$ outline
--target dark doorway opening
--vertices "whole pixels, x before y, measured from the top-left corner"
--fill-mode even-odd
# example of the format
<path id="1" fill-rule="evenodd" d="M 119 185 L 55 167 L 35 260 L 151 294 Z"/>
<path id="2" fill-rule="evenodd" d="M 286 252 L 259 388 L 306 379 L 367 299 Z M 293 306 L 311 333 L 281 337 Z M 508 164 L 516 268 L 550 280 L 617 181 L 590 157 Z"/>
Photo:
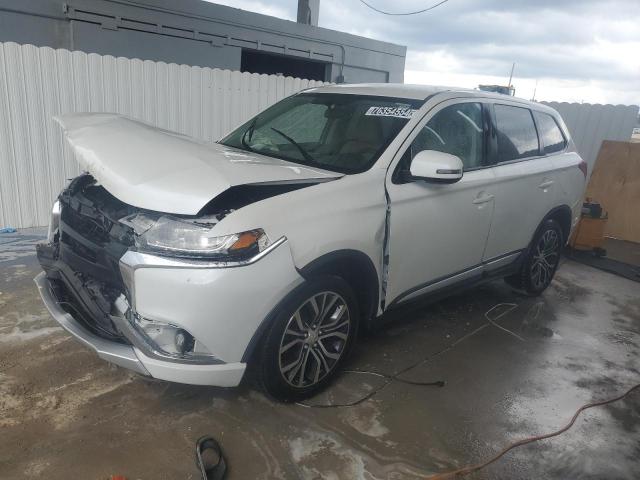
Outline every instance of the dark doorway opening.
<path id="1" fill-rule="evenodd" d="M 280 55 L 243 49 L 241 57 L 241 71 L 246 72 L 264 74 L 280 74 L 286 76 L 296 77 L 313 80 L 325 81 L 328 63 L 317 61 L 307 60 Z"/>

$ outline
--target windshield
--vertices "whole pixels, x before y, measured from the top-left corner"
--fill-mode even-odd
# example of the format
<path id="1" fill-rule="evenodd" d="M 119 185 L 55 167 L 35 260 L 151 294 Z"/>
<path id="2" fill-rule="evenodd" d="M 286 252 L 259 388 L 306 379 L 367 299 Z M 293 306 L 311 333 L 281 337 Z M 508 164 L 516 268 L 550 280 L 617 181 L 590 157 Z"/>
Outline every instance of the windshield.
<path id="1" fill-rule="evenodd" d="M 283 159 L 293 162 L 344 173 L 358 173 L 369 169 L 409 119 L 414 111 L 425 102 L 421 101 L 385 97 L 338 94 L 309 93 L 292 96 L 277 103 L 243 125 L 220 141 L 224 145 Z"/>

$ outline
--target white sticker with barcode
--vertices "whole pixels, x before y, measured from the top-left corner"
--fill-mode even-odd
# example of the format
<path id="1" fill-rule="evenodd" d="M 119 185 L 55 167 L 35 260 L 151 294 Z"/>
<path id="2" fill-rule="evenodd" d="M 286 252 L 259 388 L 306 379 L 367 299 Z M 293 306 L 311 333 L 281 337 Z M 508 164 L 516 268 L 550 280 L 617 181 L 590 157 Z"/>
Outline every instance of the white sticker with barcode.
<path id="1" fill-rule="evenodd" d="M 370 116 L 380 116 L 402 118 L 411 118 L 413 114 L 416 110 L 409 107 L 401 107 L 379 106 L 372 106 L 366 111 L 365 115 Z"/>

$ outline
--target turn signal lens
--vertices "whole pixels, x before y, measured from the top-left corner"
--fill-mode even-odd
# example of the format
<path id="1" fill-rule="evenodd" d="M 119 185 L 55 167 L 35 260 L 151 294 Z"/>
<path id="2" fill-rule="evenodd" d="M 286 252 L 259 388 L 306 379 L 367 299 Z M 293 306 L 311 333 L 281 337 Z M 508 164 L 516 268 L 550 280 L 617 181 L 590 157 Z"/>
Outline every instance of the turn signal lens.
<path id="1" fill-rule="evenodd" d="M 256 230 L 242 233 L 239 237 L 231 246 L 228 250 L 239 250 L 249 248 L 257 244 L 259 240 L 261 235 L 265 234 L 261 231 Z"/>

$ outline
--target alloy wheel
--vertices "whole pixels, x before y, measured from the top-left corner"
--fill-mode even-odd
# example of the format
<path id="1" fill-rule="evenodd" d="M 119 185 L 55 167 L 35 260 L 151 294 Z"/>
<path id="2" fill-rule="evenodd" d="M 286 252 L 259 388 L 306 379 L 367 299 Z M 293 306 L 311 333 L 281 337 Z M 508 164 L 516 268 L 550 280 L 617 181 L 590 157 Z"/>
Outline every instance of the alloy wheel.
<path id="1" fill-rule="evenodd" d="M 287 324 L 279 346 L 279 367 L 281 375 L 289 385 L 298 388 L 306 388 L 318 383 L 331 372 L 345 351 L 351 328 L 351 319 L 349 309 L 344 299 L 335 292 L 322 292 L 314 295 L 303 302 L 290 318 Z"/>
<path id="2" fill-rule="evenodd" d="M 547 286 L 550 282 L 560 257 L 560 245 L 561 247 L 560 237 L 557 231 L 553 229 L 549 229 L 544 232 L 537 243 L 530 269 L 531 283 L 535 289 L 542 289 Z"/>

